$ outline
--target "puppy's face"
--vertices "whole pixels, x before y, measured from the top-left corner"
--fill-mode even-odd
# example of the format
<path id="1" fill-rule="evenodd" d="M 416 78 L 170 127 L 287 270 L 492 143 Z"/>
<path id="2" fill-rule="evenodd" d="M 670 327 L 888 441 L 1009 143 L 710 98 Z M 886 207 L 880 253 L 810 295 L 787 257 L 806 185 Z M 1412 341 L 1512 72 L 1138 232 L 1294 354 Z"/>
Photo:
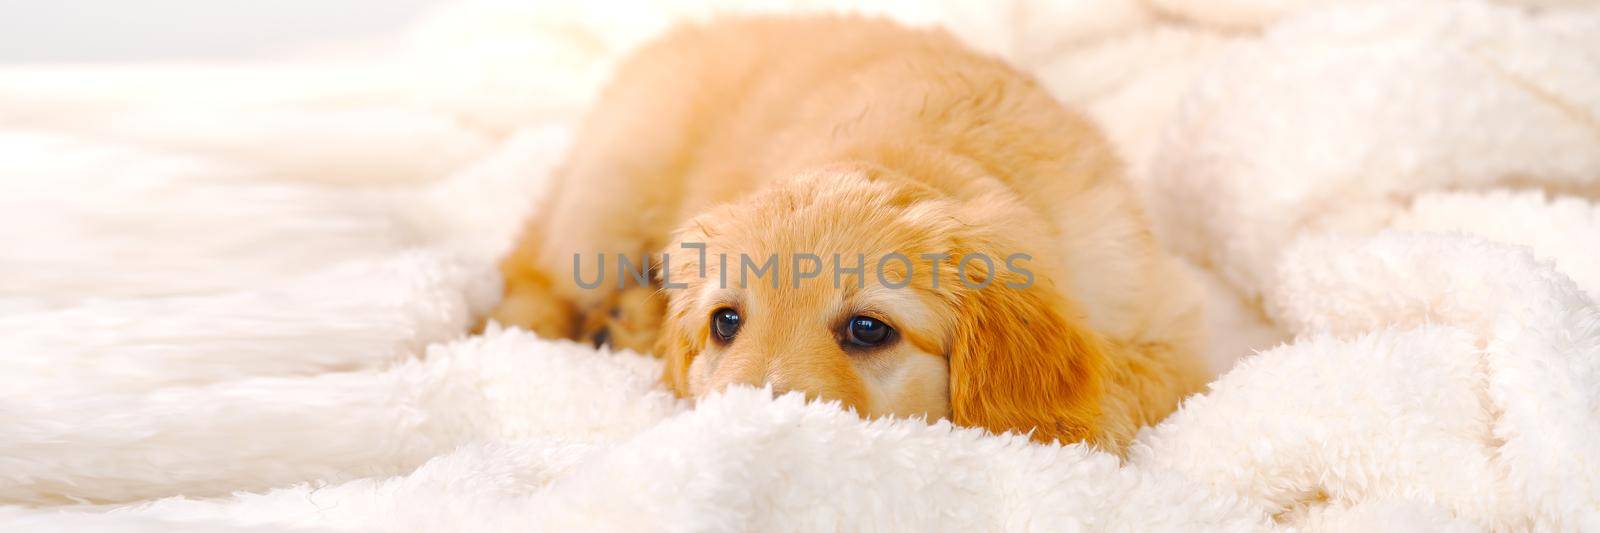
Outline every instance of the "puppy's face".
<path id="1" fill-rule="evenodd" d="M 1007 222 L 941 196 L 926 186 L 868 170 L 844 169 L 798 177 L 700 215 L 679 231 L 664 272 L 669 295 L 669 312 L 661 351 L 667 359 L 666 381 L 681 394 L 696 397 L 735 384 L 771 386 L 777 392 L 799 391 L 811 398 L 838 401 L 866 416 L 886 415 L 943 417 L 996 430 L 1040 431 L 1054 439 L 1087 432 L 1097 408 L 1088 399 L 1098 395 L 1096 352 L 1089 348 L 1062 317 L 1049 289 L 1024 288 L 1017 273 L 1004 270 L 1005 248 L 990 231 L 1028 233 L 1024 227 L 1000 228 Z M 963 256 L 980 253 L 991 259 L 959 265 Z M 1050 410 L 1075 409 L 1068 417 Z"/>
<path id="2" fill-rule="evenodd" d="M 812 398 L 838 401 L 864 415 L 923 415 L 932 419 L 949 415 L 948 368 L 945 354 L 951 304 L 934 291 L 931 267 L 919 255 L 943 252 L 949 247 L 936 237 L 938 203 L 924 190 L 873 180 L 858 172 L 840 172 L 804 176 L 761 192 L 741 202 L 704 213 L 678 234 L 679 245 L 671 249 L 667 282 L 686 286 L 672 292 L 669 330 L 681 336 L 677 374 L 668 378 L 686 395 L 697 396 L 735 384 L 770 385 L 776 392 L 799 391 Z M 706 245 L 703 264 L 697 247 Z"/>

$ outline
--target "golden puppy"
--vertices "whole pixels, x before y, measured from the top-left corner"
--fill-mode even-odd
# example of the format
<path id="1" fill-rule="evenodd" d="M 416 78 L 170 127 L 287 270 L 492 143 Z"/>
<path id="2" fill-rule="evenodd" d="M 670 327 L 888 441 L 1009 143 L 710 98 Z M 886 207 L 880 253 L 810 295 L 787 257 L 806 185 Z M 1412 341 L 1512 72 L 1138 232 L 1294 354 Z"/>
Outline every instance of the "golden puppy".
<path id="1" fill-rule="evenodd" d="M 699 396 L 733 384 L 763 385 L 840 402 L 864 415 L 919 415 L 992 430 L 1028 432 L 1039 442 L 1086 440 L 1118 451 L 1139 427 L 1162 418 L 1205 379 L 1198 360 L 1199 298 L 1156 245 L 1113 156 L 1090 123 L 1062 107 L 1029 77 L 994 59 L 971 52 L 945 33 L 907 29 L 884 21 L 842 17 L 731 19 L 675 31 L 626 60 L 600 99 L 516 249 L 503 262 L 506 298 L 490 318 L 552 337 L 605 339 L 615 346 L 654 351 L 666 358 L 666 383 L 681 395 Z"/>

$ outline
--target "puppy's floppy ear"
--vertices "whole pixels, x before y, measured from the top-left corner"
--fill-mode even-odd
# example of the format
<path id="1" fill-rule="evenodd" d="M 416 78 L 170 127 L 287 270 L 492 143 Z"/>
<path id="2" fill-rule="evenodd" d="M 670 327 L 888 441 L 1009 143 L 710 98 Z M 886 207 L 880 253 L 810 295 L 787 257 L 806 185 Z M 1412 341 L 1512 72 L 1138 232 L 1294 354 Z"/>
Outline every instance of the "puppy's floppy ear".
<path id="1" fill-rule="evenodd" d="M 698 328 L 704 326 L 703 321 L 691 320 L 681 312 L 678 306 L 673 306 L 665 322 L 662 333 L 657 340 L 656 352 L 664 358 L 665 366 L 662 380 L 669 388 L 680 397 L 689 397 L 691 393 L 688 381 L 688 368 L 701 348 L 694 339 L 703 338 L 703 332 L 698 332 Z M 702 333 L 700 337 L 696 337 L 697 333 Z"/>
<path id="2" fill-rule="evenodd" d="M 987 287 L 964 290 L 949 354 L 949 367 L 952 419 L 956 424 L 982 427 L 995 432 L 1012 431 L 1025 433 L 1031 430 L 1033 440 L 1046 443 L 1056 440 L 1067 443 L 1083 440 L 1097 443 L 1107 361 L 1105 342 L 1084 326 L 1061 294 L 1044 280 L 1026 287 L 1002 274 L 994 277 Z"/>
<path id="3" fill-rule="evenodd" d="M 706 281 L 699 276 L 701 267 L 699 254 L 685 252 L 684 243 L 697 243 L 703 246 L 711 236 L 702 218 L 714 214 L 708 213 L 689 221 L 674 232 L 672 242 L 662 253 L 663 258 L 670 255 L 671 259 L 655 271 L 656 280 L 667 298 L 665 319 L 656 341 L 655 352 L 664 359 L 665 365 L 662 380 L 678 396 L 687 398 L 692 395 L 688 373 L 693 360 L 703 350 L 709 331 L 708 317 L 696 315 L 701 312 L 695 306 L 690 295 Z"/>

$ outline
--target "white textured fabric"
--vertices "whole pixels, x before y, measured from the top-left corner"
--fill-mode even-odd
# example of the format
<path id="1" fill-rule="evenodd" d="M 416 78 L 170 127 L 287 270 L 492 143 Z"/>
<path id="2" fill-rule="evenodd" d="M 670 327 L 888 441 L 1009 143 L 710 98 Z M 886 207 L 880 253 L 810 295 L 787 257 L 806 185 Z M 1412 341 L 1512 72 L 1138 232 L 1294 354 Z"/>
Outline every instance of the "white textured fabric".
<path id="1" fill-rule="evenodd" d="M 1600 53 L 1600 9 L 1575 2 L 1264 2 L 1232 0 L 1080 0 L 1053 2 L 886 2 L 858 10 L 945 26 L 981 49 L 1009 58 L 1106 127 L 1169 245 L 1186 258 L 1211 295 L 1213 385 L 1137 440 L 1125 462 L 1079 445 L 1052 446 L 919 420 L 863 421 L 834 407 L 742 388 L 689 405 L 658 385 L 659 361 L 497 329 L 469 338 L 464 330 L 499 294 L 492 266 L 568 141 L 572 124 L 617 56 L 672 23 L 722 11 L 838 9 L 842 3 L 468 3 L 434 14 L 398 49 L 371 59 L 240 64 L 0 68 L 0 403 L 0 528 L 8 531 L 1035 530 L 1153 531 L 1600 530 Z"/>

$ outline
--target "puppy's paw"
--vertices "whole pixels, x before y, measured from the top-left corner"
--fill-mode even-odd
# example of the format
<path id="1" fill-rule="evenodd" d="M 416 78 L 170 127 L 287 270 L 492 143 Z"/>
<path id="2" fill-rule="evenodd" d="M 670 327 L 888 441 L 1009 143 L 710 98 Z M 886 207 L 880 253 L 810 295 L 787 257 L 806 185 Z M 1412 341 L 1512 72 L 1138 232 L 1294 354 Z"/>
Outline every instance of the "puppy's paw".
<path id="1" fill-rule="evenodd" d="M 641 353 L 652 353 L 664 320 L 666 302 L 664 296 L 655 288 L 634 286 L 616 293 L 609 303 L 590 315 L 585 321 L 584 336 L 598 345 L 608 345 L 614 349 L 626 349 Z"/>
<path id="2" fill-rule="evenodd" d="M 543 279 L 507 277 L 505 293 L 501 301 L 491 312 L 487 318 L 507 327 L 520 327 L 532 331 L 541 337 L 552 339 L 573 339 L 577 330 L 579 314 L 575 305 L 555 293 Z"/>

